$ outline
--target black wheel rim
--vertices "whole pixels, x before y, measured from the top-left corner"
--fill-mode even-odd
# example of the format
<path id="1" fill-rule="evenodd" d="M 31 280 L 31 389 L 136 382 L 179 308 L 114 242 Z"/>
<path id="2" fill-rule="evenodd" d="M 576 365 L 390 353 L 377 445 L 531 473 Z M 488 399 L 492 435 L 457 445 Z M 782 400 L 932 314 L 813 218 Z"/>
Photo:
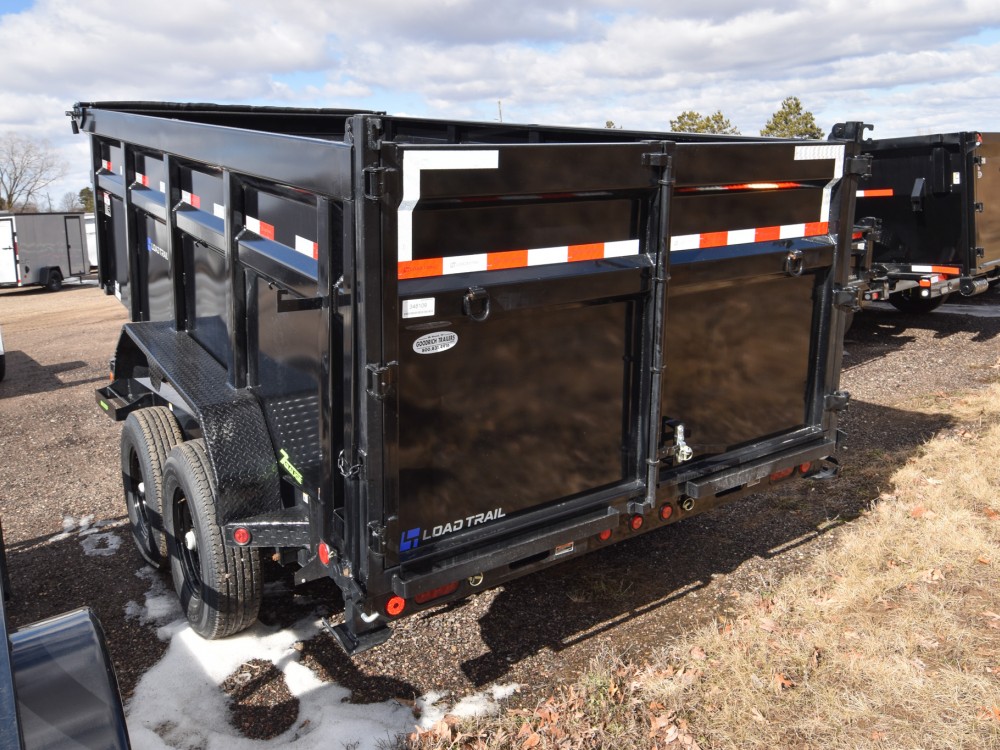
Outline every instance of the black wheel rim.
<path id="1" fill-rule="evenodd" d="M 125 478 L 125 487 L 127 503 L 130 518 L 136 537 L 144 549 L 152 550 L 152 532 L 145 500 L 144 483 L 137 453 L 133 448 L 129 450 L 129 471 Z"/>
<path id="2" fill-rule="evenodd" d="M 178 555 L 183 571 L 185 583 L 195 597 L 201 598 L 202 584 L 200 561 L 200 557 L 197 544 L 197 535 L 188 503 L 182 492 L 178 489 L 173 506 L 173 512 L 175 543 L 178 551 Z M 190 538 L 196 540 L 194 545 L 189 543 Z"/>

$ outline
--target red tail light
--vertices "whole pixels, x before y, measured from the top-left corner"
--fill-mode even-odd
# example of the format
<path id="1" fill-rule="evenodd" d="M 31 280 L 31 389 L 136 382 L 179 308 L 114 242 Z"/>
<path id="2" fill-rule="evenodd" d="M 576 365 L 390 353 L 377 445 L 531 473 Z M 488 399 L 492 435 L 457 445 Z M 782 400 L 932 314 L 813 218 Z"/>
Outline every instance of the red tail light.
<path id="1" fill-rule="evenodd" d="M 773 482 L 781 480 L 786 478 L 790 476 L 794 471 L 794 467 L 791 467 L 774 472 L 770 476 L 770 480 Z"/>
<path id="2" fill-rule="evenodd" d="M 416 604 L 423 604 L 438 598 L 446 596 L 455 592 L 459 586 L 459 582 L 457 581 L 429 591 L 418 593 L 413 598 Z"/>
<path id="3" fill-rule="evenodd" d="M 672 516 L 673 510 L 672 506 L 668 504 L 664 504 L 661 508 L 659 513 L 661 520 L 666 521 Z"/>
<path id="4" fill-rule="evenodd" d="M 404 598 L 397 596 L 393 596 L 386 602 L 385 609 L 386 614 L 392 617 L 395 617 L 399 615 L 404 611 L 406 604 Z"/>
<path id="5" fill-rule="evenodd" d="M 330 559 L 330 549 L 328 545 L 324 542 L 320 542 L 318 549 L 318 556 L 323 565 L 329 565 Z"/>
<path id="6" fill-rule="evenodd" d="M 597 536 L 600 541 L 605 542 L 611 538 L 612 534 L 612 529 L 605 529 L 600 532 Z"/>
<path id="7" fill-rule="evenodd" d="M 233 539 L 235 543 L 241 546 L 247 545 L 251 540 L 251 535 L 248 529 L 241 527 L 237 527 L 233 532 Z"/>
<path id="8" fill-rule="evenodd" d="M 644 523 L 644 519 L 642 515 L 637 514 L 632 516 L 629 522 L 629 526 L 633 531 L 637 531 L 641 529 Z"/>
<path id="9" fill-rule="evenodd" d="M 812 467 L 811 462 L 805 462 L 799 465 L 799 469 L 800 473 L 804 474 L 810 471 Z"/>

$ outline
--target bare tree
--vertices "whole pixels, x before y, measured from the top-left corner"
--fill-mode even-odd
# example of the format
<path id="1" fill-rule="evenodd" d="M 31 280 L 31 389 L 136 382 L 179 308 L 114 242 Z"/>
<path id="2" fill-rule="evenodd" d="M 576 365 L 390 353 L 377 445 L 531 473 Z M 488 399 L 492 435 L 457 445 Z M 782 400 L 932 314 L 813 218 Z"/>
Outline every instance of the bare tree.
<path id="1" fill-rule="evenodd" d="M 74 212 L 83 211 L 84 207 L 79 194 L 69 191 L 64 194 L 59 204 L 59 210 L 63 212 Z"/>
<path id="2" fill-rule="evenodd" d="M 44 189 L 66 175 L 67 167 L 47 141 L 35 139 L 20 133 L 8 132 L 0 136 L 0 210 L 15 211 L 24 206 L 35 204 L 45 198 Z"/>

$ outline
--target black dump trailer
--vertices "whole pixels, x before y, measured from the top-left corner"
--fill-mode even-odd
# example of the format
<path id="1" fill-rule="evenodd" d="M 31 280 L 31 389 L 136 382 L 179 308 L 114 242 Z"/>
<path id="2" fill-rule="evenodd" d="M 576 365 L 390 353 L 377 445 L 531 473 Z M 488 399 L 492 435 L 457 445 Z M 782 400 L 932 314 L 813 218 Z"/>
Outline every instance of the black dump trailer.
<path id="1" fill-rule="evenodd" d="M 189 620 L 206 637 L 223 637 L 253 623 L 261 599 L 260 548 L 295 567 L 296 583 L 330 576 L 344 593 L 345 616 L 332 630 L 350 654 L 385 641 L 392 621 L 664 526 L 787 478 L 828 473 L 848 395 L 838 390 L 844 313 L 832 303 L 847 283 L 851 231 L 859 159 L 855 142 L 784 141 L 426 120 L 350 111 L 137 103 L 77 104 L 72 125 L 91 137 L 102 285 L 131 311 L 112 361 L 111 384 L 97 392 L 101 409 L 124 423 L 121 454 L 126 499 L 138 547 L 153 565 L 169 565 Z"/>
<path id="2" fill-rule="evenodd" d="M 90 269 L 85 232 L 85 218 L 83 213 L 26 213 L 22 214 L 0 214 L 0 287 L 41 285 L 52 291 L 60 290 L 65 279 L 88 273 Z"/>
<path id="3" fill-rule="evenodd" d="M 915 313 L 932 311 L 956 291 L 968 297 L 985 291 L 990 281 L 1000 276 L 1000 133 L 961 132 L 956 133 L 862 141 L 862 152 L 872 157 L 871 176 L 858 189 L 856 214 L 866 242 L 856 267 L 861 303 L 885 299 L 901 310 Z M 839 126 L 833 130 L 834 137 L 845 135 Z"/>

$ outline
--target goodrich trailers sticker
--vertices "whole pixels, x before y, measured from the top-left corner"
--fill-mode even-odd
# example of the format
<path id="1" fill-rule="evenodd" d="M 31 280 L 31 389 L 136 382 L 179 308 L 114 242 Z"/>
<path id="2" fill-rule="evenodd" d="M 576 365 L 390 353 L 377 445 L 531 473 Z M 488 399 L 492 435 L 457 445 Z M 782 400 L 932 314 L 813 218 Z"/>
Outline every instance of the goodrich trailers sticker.
<path id="1" fill-rule="evenodd" d="M 450 331 L 440 331 L 423 335 L 417 339 L 413 344 L 413 350 L 419 354 L 434 354 L 449 350 L 457 345 L 458 341 L 458 335 Z"/>

